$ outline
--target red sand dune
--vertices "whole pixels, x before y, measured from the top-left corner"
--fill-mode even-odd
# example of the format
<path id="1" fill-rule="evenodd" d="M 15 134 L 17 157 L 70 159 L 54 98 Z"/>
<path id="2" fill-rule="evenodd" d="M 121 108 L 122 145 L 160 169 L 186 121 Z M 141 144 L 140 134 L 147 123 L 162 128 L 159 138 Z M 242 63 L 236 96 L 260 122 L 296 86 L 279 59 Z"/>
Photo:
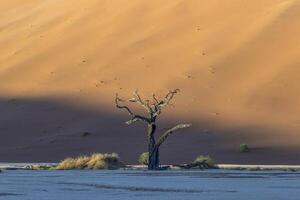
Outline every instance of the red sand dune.
<path id="1" fill-rule="evenodd" d="M 152 92 L 162 95 L 169 89 L 180 88 L 182 93 L 174 99 L 175 108 L 169 107 L 162 116 L 161 128 L 168 127 L 179 122 L 193 122 L 193 128 L 176 133 L 163 147 L 162 158 L 163 162 L 187 162 L 200 154 L 209 154 L 220 162 L 233 163 L 277 164 L 300 164 L 300 158 L 300 17 L 300 0 L 230 0 L 226 1 L 212 0 L 163 0 L 142 1 L 138 0 L 79 0 L 75 1 L 63 0 L 12 0 L 0 1 L 0 161 L 56 161 L 66 156 L 99 151 L 117 151 L 126 162 L 134 163 L 138 154 L 146 150 L 144 128 L 142 124 L 128 127 L 123 123 L 128 116 L 114 107 L 113 99 L 116 92 L 125 97 L 129 96 L 137 87 L 143 96 L 150 96 Z M 239 143 L 247 143 L 253 149 L 250 154 L 238 154 Z M 82 133 L 87 131 L 91 134 L 83 138 Z"/>

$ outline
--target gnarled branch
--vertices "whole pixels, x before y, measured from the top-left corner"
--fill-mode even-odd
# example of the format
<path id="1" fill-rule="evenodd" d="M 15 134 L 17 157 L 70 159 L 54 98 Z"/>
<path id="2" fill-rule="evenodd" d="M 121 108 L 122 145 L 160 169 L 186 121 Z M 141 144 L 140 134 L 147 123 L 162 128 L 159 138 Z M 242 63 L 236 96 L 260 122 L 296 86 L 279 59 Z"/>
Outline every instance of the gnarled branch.
<path id="1" fill-rule="evenodd" d="M 141 106 L 145 108 L 147 112 L 152 113 L 153 111 L 151 108 L 151 106 L 149 100 L 146 100 L 146 102 L 143 101 L 138 92 L 138 91 L 137 89 L 134 93 L 134 99 L 133 97 L 131 102 L 135 102 L 140 104 Z"/>
<path id="2" fill-rule="evenodd" d="M 159 147 L 160 147 L 161 144 L 173 133 L 174 133 L 174 131 L 181 129 L 190 127 L 192 125 L 190 124 L 179 124 L 175 126 L 174 127 L 169 129 L 161 136 L 156 144 L 157 149 Z"/>
<path id="3" fill-rule="evenodd" d="M 155 104 L 153 104 L 155 113 L 154 111 L 153 117 L 154 116 L 157 116 L 161 114 L 161 112 L 162 108 L 168 105 L 172 105 L 170 103 L 173 98 L 175 95 L 176 94 L 180 92 L 180 90 L 178 89 L 173 89 L 175 90 L 171 90 L 168 92 L 163 100 L 159 101 L 158 100 L 154 94 L 153 95 L 153 99 L 155 100 Z"/>
<path id="4" fill-rule="evenodd" d="M 159 115 L 161 114 L 162 110 L 162 108 L 168 105 L 172 105 L 170 103 L 174 96 L 181 90 L 177 89 L 174 89 L 176 90 L 170 90 L 162 100 L 159 100 L 155 95 L 154 93 L 152 96 L 153 100 L 147 100 L 149 99 L 144 100 L 142 99 L 137 90 L 133 93 L 133 98 L 126 100 L 124 100 L 118 97 L 117 93 L 116 96 L 115 101 L 117 108 L 121 109 L 126 110 L 131 117 L 131 119 L 125 123 L 130 124 L 131 124 L 137 121 L 143 121 L 149 123 L 154 122 Z M 134 114 L 129 107 L 125 105 L 121 105 L 120 102 L 126 102 L 137 103 L 141 105 L 147 111 L 148 115 L 147 117 Z"/>
<path id="5" fill-rule="evenodd" d="M 132 118 L 125 123 L 129 125 L 137 121 L 143 121 L 149 123 L 150 123 L 150 120 L 148 118 L 138 115 L 134 114 L 130 109 L 129 107 L 124 105 L 120 105 L 120 102 L 125 102 L 125 100 L 119 98 L 118 95 L 119 94 L 116 94 L 115 101 L 116 106 L 117 108 L 126 110 L 131 117 Z M 131 101 L 130 99 L 129 101 Z"/>
<path id="6" fill-rule="evenodd" d="M 159 102 L 159 101 L 154 93 L 153 92 L 152 97 L 156 104 L 160 103 Z"/>

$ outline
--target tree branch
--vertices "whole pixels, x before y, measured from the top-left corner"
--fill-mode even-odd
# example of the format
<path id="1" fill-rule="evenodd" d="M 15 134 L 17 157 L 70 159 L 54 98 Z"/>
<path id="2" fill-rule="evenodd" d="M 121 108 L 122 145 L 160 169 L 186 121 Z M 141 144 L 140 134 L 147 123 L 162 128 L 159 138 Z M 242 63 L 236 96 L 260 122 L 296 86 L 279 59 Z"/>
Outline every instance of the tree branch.
<path id="1" fill-rule="evenodd" d="M 169 91 L 167 95 L 165 97 L 165 105 L 168 105 L 175 95 L 176 94 L 180 92 L 180 90 L 179 89 L 175 89 L 170 91 Z"/>
<path id="2" fill-rule="evenodd" d="M 155 94 L 153 93 L 152 95 L 153 99 L 157 105 L 159 103 L 158 99 L 157 99 Z"/>
<path id="3" fill-rule="evenodd" d="M 153 99 L 154 99 L 156 103 L 154 105 L 155 111 L 153 115 L 153 116 L 157 116 L 161 114 L 161 112 L 162 108 L 168 105 L 171 105 L 170 102 L 173 98 L 175 95 L 176 94 L 180 92 L 180 90 L 178 89 L 173 90 L 169 91 L 163 100 L 159 101 L 157 99 L 155 95 L 153 95 Z"/>
<path id="4" fill-rule="evenodd" d="M 118 94 L 117 92 L 115 99 L 115 103 L 117 108 L 121 109 L 125 109 L 129 114 L 130 115 L 135 115 L 133 113 L 129 108 L 129 107 L 122 105 L 119 104 L 119 102 L 124 102 L 124 100 L 119 98 L 118 95 Z"/>
<path id="5" fill-rule="evenodd" d="M 156 145 L 156 147 L 159 147 L 173 132 L 174 134 L 174 131 L 181 129 L 187 128 L 191 126 L 191 124 L 179 124 L 175 126 L 174 127 L 167 130 L 159 139 Z"/>
<path id="6" fill-rule="evenodd" d="M 168 105 L 172 105 L 170 103 L 174 96 L 181 91 L 178 89 L 174 89 L 176 90 L 170 90 L 162 100 L 157 99 L 154 93 L 152 96 L 153 100 L 143 100 L 139 94 L 137 89 L 133 94 L 133 98 L 127 100 L 123 100 L 119 98 L 117 93 L 116 96 L 115 101 L 117 108 L 121 109 L 126 110 L 131 117 L 131 119 L 125 123 L 130 124 L 131 124 L 137 121 L 143 121 L 149 123 L 150 123 L 156 120 L 156 117 L 160 115 L 162 111 L 162 108 Z M 133 103 L 137 103 L 141 105 L 147 111 L 149 116 L 147 117 L 142 116 L 134 114 L 128 106 L 124 105 L 120 105 L 120 102 L 125 102 L 127 101 Z"/>
<path id="7" fill-rule="evenodd" d="M 129 107 L 124 105 L 120 105 L 119 102 L 125 102 L 125 100 L 120 99 L 118 96 L 118 94 L 116 94 L 115 101 L 116 107 L 120 109 L 126 110 L 131 117 L 131 119 L 125 123 L 129 125 L 137 121 L 143 121 L 147 123 L 150 123 L 150 120 L 148 118 L 138 115 L 134 114 L 130 109 Z"/>
<path id="8" fill-rule="evenodd" d="M 181 91 L 177 88 L 178 89 L 170 90 L 169 92 L 165 97 L 166 99 L 170 99 L 171 100 L 174 96 L 176 94 L 180 92 Z"/>
<path id="9" fill-rule="evenodd" d="M 146 100 L 146 103 L 143 101 L 138 92 L 138 91 L 137 89 L 134 93 L 134 98 L 131 99 L 131 102 L 135 102 L 138 103 L 147 110 L 148 113 L 152 113 L 153 111 L 151 108 L 149 100 Z"/>

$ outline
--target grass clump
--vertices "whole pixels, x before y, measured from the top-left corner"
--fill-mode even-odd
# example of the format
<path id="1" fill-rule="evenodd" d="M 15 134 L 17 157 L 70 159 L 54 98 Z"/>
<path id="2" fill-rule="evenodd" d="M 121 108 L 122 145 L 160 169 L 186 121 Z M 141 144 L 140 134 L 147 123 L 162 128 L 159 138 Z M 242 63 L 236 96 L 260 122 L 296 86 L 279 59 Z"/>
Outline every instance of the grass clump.
<path id="1" fill-rule="evenodd" d="M 210 157 L 211 156 L 205 156 L 201 155 L 197 157 L 196 158 L 193 162 L 189 163 L 191 164 L 178 165 L 179 168 L 184 169 L 214 169 L 216 168 L 216 164 L 215 160 Z"/>
<path id="2" fill-rule="evenodd" d="M 250 149 L 248 145 L 246 144 L 241 144 L 239 147 L 239 152 L 242 153 L 246 153 L 250 151 Z"/>
<path id="3" fill-rule="evenodd" d="M 205 156 L 201 155 L 197 157 L 193 162 L 193 164 L 206 164 L 210 166 L 214 166 L 216 163 L 216 161 L 209 156 Z"/>
<path id="4" fill-rule="evenodd" d="M 92 169 L 118 169 L 125 166 L 120 160 L 118 154 L 114 153 L 104 153 L 106 154 L 99 153 L 95 153 L 91 155 L 85 155 L 73 158 L 67 158 L 60 162 L 54 169 L 59 170 L 73 170 Z"/>
<path id="5" fill-rule="evenodd" d="M 48 166 L 38 165 L 34 165 L 26 167 L 26 169 L 35 170 L 48 170 L 52 169 L 52 166 Z"/>
<path id="6" fill-rule="evenodd" d="M 148 165 L 149 163 L 149 152 L 145 152 L 140 155 L 138 160 L 139 164 L 144 165 Z"/>

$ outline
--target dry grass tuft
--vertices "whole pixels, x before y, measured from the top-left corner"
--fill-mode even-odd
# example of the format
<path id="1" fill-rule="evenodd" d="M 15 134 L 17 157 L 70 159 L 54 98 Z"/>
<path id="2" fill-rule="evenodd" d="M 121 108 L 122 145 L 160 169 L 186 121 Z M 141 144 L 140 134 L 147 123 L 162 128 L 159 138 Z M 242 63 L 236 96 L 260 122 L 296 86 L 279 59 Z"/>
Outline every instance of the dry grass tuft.
<path id="1" fill-rule="evenodd" d="M 216 163 L 216 161 L 209 156 L 205 156 L 201 155 L 197 157 L 193 162 L 195 164 L 199 163 L 198 164 L 204 163 L 209 165 L 210 166 L 214 166 Z"/>
<path id="2" fill-rule="evenodd" d="M 118 154 L 114 153 L 109 154 L 109 153 L 102 154 L 100 153 L 95 153 L 89 156 L 85 155 L 74 158 L 67 158 L 60 162 L 54 169 L 61 170 L 68 170 L 93 169 L 118 169 L 125 166 L 120 160 Z"/>

